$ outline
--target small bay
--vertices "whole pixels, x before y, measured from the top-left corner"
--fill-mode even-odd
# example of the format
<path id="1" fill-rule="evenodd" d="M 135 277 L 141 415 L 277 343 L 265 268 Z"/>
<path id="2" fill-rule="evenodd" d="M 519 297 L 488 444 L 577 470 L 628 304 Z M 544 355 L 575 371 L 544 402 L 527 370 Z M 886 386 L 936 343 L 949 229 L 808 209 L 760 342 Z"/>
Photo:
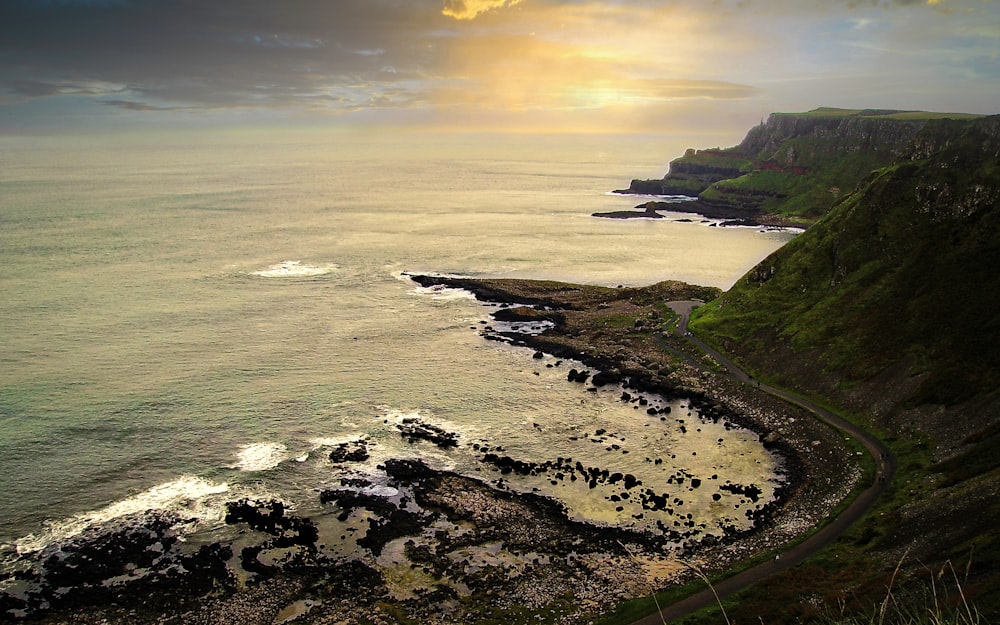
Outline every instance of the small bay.
<path id="1" fill-rule="evenodd" d="M 658 480 L 679 471 L 714 472 L 760 483 L 773 479 L 773 461 L 752 434 L 726 433 L 728 448 L 720 451 L 713 428 L 683 432 L 655 424 L 608 392 L 583 393 L 552 360 L 534 361 L 530 353 L 485 341 L 476 332 L 489 310 L 462 293 L 422 293 L 403 272 L 551 279 L 607 285 L 643 285 L 670 278 L 725 288 L 793 234 L 714 226 L 681 214 L 658 220 L 602 220 L 592 212 L 630 209 L 638 200 L 608 193 L 633 177 L 661 175 L 669 158 L 686 147 L 684 138 L 592 135 L 426 135 L 348 132 L 279 134 L 263 132 L 198 136 L 142 135 L 98 139 L 4 138 L 4 166 L 0 172 L 0 279 L 4 291 L 0 307 L 0 540 L 8 554 L 35 549 L 86 526 L 148 508 L 179 509 L 200 518 L 205 531 L 219 527 L 223 502 L 242 496 L 281 498 L 304 513 L 318 510 L 315 492 L 343 477 L 324 457 L 340 441 L 367 440 L 370 470 L 389 457 L 420 457 L 435 467 L 481 473 L 472 443 L 502 445 L 511 456 L 543 462 L 564 455 Z M 605 492 L 525 477 L 511 487 L 537 490 L 565 502 L 581 520 L 631 525 L 635 510 L 610 507 Z M 397 426 L 405 418 L 418 418 L 458 434 L 462 444 L 450 451 L 401 439 Z M 646 458 L 668 458 L 682 450 L 689 460 L 649 467 Z M 708 525 L 717 519 L 708 500 L 698 514 Z"/>

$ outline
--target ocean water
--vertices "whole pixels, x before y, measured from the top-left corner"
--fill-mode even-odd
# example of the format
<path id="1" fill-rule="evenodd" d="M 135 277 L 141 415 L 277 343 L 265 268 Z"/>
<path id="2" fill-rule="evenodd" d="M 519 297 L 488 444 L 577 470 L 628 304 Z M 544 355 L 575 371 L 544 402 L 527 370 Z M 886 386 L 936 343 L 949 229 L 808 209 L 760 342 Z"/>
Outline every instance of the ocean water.
<path id="1" fill-rule="evenodd" d="M 147 509 L 175 509 L 200 520 L 190 531 L 212 534 L 220 525 L 224 502 L 242 497 L 279 498 L 305 515 L 323 513 L 316 494 L 350 472 L 377 476 L 377 464 L 391 457 L 420 457 L 432 465 L 492 479 L 499 475 L 479 461 L 471 443 L 500 445 L 514 458 L 542 461 L 562 456 L 635 474 L 652 485 L 679 471 L 771 487 L 776 465 L 753 434 L 706 423 L 683 430 L 673 419 L 662 423 L 619 401 L 615 389 L 590 394 L 565 379 L 566 366 L 481 338 L 475 330 L 490 310 L 461 292 L 422 292 L 403 272 L 553 279 L 609 285 L 642 285 L 670 278 L 725 288 L 793 234 L 711 226 L 678 214 L 663 220 L 601 220 L 592 212 L 630 208 L 637 199 L 608 194 L 634 177 L 656 177 L 687 145 L 682 137 L 363 134 L 302 132 L 134 135 L 96 139 L 5 138 L 0 148 L 0 556 L 30 553 L 91 526 Z M 600 488 L 508 476 L 511 488 L 536 488 L 565 502 L 577 517 L 608 524 L 635 524 L 632 506 L 616 511 Z M 460 434 L 460 445 L 452 450 L 402 440 L 396 426 L 410 416 Z M 372 458 L 345 469 L 326 459 L 332 446 L 350 440 L 366 440 Z M 705 494 L 686 493 L 695 515 L 709 525 L 737 515 Z M 690 409 L 682 399 L 672 407 L 683 418 Z"/>

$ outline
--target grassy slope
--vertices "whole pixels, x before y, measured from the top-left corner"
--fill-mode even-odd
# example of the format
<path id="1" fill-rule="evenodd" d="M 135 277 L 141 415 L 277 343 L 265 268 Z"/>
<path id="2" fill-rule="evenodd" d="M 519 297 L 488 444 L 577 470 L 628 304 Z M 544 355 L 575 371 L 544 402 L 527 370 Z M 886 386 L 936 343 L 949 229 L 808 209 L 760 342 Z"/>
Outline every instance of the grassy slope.
<path id="1" fill-rule="evenodd" d="M 913 373 L 928 374 L 916 400 L 948 403 L 1000 386 L 1000 278 L 996 270 L 1000 267 L 1000 162 L 983 154 L 981 133 L 967 128 L 962 140 L 926 159 L 902 162 L 875 173 L 859 191 L 844 199 L 826 218 L 769 258 L 731 290 L 695 323 L 695 329 L 720 341 L 751 347 L 776 338 L 798 352 L 822 347 L 824 368 L 837 372 L 848 383 L 867 379 L 894 363 L 908 358 L 916 364 Z M 962 122 L 941 122 L 924 133 L 961 132 Z"/>
<path id="2" fill-rule="evenodd" d="M 974 119 L 972 115 L 910 111 L 886 111 L 821 108 L 804 113 L 775 113 L 766 125 L 754 129 L 744 142 L 737 146 L 723 150 L 691 150 L 671 164 L 671 169 L 662 182 L 667 192 L 697 195 L 708 204 L 741 207 L 749 214 L 761 213 L 779 216 L 787 220 L 808 224 L 824 215 L 835 202 L 862 182 L 869 172 L 890 163 L 897 148 L 894 126 L 901 130 L 906 125 L 915 128 L 928 121 L 942 119 Z M 845 151 L 845 143 L 860 138 L 839 136 L 834 129 L 839 123 L 853 123 L 873 129 L 860 134 L 861 138 L 885 134 L 885 143 L 870 142 Z M 783 138 L 778 135 L 787 124 L 804 120 L 800 134 Z M 761 149 L 760 142 L 752 140 L 753 134 L 773 136 L 777 144 Z M 831 126 L 812 134 L 808 134 L 810 121 Z M 704 175 L 697 175 L 698 168 L 705 169 Z M 840 132 L 849 131 L 849 127 L 842 127 Z M 728 169 L 730 174 L 718 174 Z"/>
<path id="3" fill-rule="evenodd" d="M 969 565 L 977 575 L 965 591 L 978 596 L 984 611 L 1000 612 L 1000 533 L 994 520 L 1000 516 L 996 485 L 1000 477 L 1000 437 L 996 432 L 1000 380 L 1000 118 L 975 121 L 933 121 L 924 127 L 906 158 L 875 173 L 812 228 L 760 264 L 720 299 L 705 307 L 691 326 L 697 333 L 738 356 L 750 368 L 807 392 L 825 394 L 844 406 L 858 387 L 868 386 L 869 411 L 854 395 L 855 417 L 885 431 L 899 463 L 897 478 L 879 508 L 826 555 L 743 596 L 731 608 L 746 614 L 770 614 L 769 623 L 827 614 L 836 602 L 858 600 L 854 610 L 873 605 L 884 593 L 893 558 L 910 547 L 926 566 Z M 977 414 L 975 428 L 943 458 L 931 432 L 944 432 L 964 412 Z M 878 395 L 895 397 L 876 415 Z M 892 419 L 906 413 L 906 428 Z M 923 581 L 933 578 L 928 567 Z"/>

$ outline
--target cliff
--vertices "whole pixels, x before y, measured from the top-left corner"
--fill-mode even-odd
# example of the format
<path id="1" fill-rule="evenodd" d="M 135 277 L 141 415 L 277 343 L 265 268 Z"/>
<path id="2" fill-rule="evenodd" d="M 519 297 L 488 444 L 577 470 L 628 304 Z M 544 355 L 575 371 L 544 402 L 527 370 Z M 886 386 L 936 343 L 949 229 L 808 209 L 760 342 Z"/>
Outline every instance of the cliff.
<path id="1" fill-rule="evenodd" d="M 789 156 L 790 137 L 802 138 L 800 123 L 810 129 L 810 143 L 834 150 L 833 142 L 814 142 L 825 133 L 855 136 L 845 152 L 880 148 L 895 155 L 891 163 L 871 173 L 811 228 L 759 264 L 719 299 L 704 307 L 691 326 L 698 335 L 731 353 L 762 376 L 809 395 L 824 397 L 882 434 L 900 457 L 900 472 L 883 518 L 871 519 L 858 539 L 866 553 L 899 558 L 909 548 L 909 557 L 926 563 L 967 562 L 978 574 L 983 606 L 1000 607 L 1000 533 L 993 522 L 1000 517 L 1000 434 L 1000 157 L 1000 115 L 969 120 L 922 120 L 914 133 L 913 125 L 809 123 L 779 116 L 749 134 L 744 144 L 799 165 L 808 162 L 801 150 Z"/>
<path id="2" fill-rule="evenodd" d="M 695 195 L 698 200 L 682 209 L 714 217 L 743 219 L 752 222 L 810 224 L 827 212 L 836 202 L 863 181 L 870 171 L 892 163 L 928 122 L 947 115 L 930 113 L 877 110 L 850 110 L 822 108 L 806 113 L 773 113 L 766 122 L 750 130 L 740 145 L 725 149 L 689 150 L 681 157 L 671 162 L 668 173 L 661 180 L 633 180 L 626 193 L 653 195 Z M 666 210 L 677 210 L 677 206 L 660 206 Z"/>
<path id="3" fill-rule="evenodd" d="M 929 121 L 901 151 L 893 164 L 871 173 L 862 185 L 836 205 L 825 218 L 760 264 L 725 294 L 712 314 L 702 317 L 699 328 L 733 340 L 734 350 L 762 333 L 796 351 L 822 347 L 828 370 L 847 380 L 860 381 L 902 360 L 910 360 L 922 380 L 904 400 L 950 403 L 1000 386 L 1000 351 L 991 348 L 1000 345 L 1000 197 L 1000 116 L 973 121 Z"/>

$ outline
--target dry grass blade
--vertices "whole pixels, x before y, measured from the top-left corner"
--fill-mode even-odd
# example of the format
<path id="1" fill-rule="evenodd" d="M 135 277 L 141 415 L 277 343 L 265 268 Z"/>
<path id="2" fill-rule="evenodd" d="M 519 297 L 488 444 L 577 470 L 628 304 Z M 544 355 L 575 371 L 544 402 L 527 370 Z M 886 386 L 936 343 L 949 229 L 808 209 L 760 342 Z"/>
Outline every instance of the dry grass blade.
<path id="1" fill-rule="evenodd" d="M 698 567 L 692 564 L 685 564 L 687 567 L 696 573 L 696 575 L 706 583 L 712 592 L 721 611 L 727 625 L 732 625 L 722 602 L 710 580 Z"/>
<path id="2" fill-rule="evenodd" d="M 896 603 L 892 592 L 892 588 L 899 573 L 903 563 L 909 553 L 910 549 L 908 548 L 901 557 L 894 570 L 887 588 L 887 594 L 885 599 L 882 604 L 879 614 L 878 625 L 884 625 L 886 613 L 887 613 L 890 602 Z"/>
<path id="3" fill-rule="evenodd" d="M 658 601 L 655 588 L 651 581 L 650 586 L 650 592 L 657 610 L 657 612 L 663 625 L 667 625 L 667 622 L 662 613 L 662 609 Z M 630 548 L 619 540 L 618 542 L 627 553 L 632 560 L 638 565 L 643 565 Z"/>

